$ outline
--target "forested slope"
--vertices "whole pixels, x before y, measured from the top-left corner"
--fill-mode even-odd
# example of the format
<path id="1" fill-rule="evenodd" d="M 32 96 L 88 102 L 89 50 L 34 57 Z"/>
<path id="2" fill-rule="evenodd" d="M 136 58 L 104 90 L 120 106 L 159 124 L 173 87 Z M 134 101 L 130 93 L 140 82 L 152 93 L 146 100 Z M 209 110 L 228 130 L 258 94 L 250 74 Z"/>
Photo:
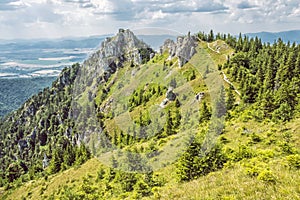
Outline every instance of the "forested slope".
<path id="1" fill-rule="evenodd" d="M 228 35 L 212 33 L 182 36 L 175 41 L 166 41 L 156 55 L 148 46 L 140 41 L 129 30 L 120 30 L 116 37 L 106 39 L 99 51 L 81 65 L 76 65 L 65 70 L 53 86 L 31 99 L 18 111 L 10 115 L 1 125 L 1 139 L 3 148 L 1 158 L 4 164 L 2 168 L 2 193 L 4 198 L 12 199 L 29 198 L 53 199 L 57 198 L 68 199 L 198 199 L 296 199 L 300 196 L 299 184 L 300 180 L 299 93 L 300 46 L 295 44 L 285 44 L 280 39 L 273 45 L 263 44 L 259 38 L 235 37 Z M 49 159 L 49 166 L 43 169 L 42 162 L 45 156 Z"/>

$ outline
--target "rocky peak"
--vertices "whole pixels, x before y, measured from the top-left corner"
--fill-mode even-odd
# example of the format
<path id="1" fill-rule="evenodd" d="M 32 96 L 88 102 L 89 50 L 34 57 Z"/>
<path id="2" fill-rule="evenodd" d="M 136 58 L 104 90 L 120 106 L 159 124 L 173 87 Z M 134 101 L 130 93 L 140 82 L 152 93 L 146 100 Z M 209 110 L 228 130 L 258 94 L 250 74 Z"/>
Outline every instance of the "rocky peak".
<path id="1" fill-rule="evenodd" d="M 133 32 L 132 33 L 129 29 L 123 30 L 125 29 L 119 29 L 119 31 L 116 36 L 109 38 L 105 38 L 107 39 L 103 42 L 102 42 L 100 50 L 101 54 L 100 54 L 102 58 L 114 56 L 118 57 L 129 53 L 133 53 L 133 54 L 142 48 L 149 48 L 149 46 L 140 40 L 135 36 Z"/>
<path id="2" fill-rule="evenodd" d="M 176 56 L 178 59 L 178 63 L 179 67 L 181 67 L 188 62 L 191 58 L 196 52 L 195 48 L 197 45 L 197 40 L 195 36 L 191 36 L 189 32 L 187 36 L 181 36 L 177 37 L 177 41 L 175 42 L 172 40 L 168 39 L 164 42 L 163 46 L 160 47 L 160 53 L 163 53 L 164 51 L 168 51 L 169 55 L 169 59 L 171 59 Z"/>
<path id="3" fill-rule="evenodd" d="M 135 36 L 133 32 L 128 29 L 119 29 L 119 32 L 113 37 L 109 37 L 104 40 L 100 46 L 99 50 L 90 56 L 90 58 L 86 60 L 83 64 L 83 66 L 89 68 L 92 73 L 90 77 L 96 77 L 103 76 L 102 80 L 106 79 L 120 67 L 121 67 L 125 61 L 130 62 L 136 65 L 140 64 L 144 61 L 150 59 L 150 55 L 154 52 L 147 44 L 140 40 Z"/>

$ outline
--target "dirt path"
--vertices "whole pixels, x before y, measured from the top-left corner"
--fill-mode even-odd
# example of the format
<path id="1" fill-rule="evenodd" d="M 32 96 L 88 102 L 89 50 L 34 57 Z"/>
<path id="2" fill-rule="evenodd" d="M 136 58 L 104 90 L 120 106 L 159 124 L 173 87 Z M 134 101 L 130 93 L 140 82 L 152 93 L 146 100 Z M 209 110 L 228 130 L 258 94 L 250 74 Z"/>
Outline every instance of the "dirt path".
<path id="1" fill-rule="evenodd" d="M 214 50 L 214 49 L 210 47 L 209 43 L 207 43 L 208 48 L 214 52 L 220 54 L 219 50 Z"/>
<path id="2" fill-rule="evenodd" d="M 231 85 L 232 86 L 233 86 L 235 92 L 240 96 L 241 96 L 240 92 L 237 90 L 227 77 L 224 72 L 222 72 L 224 81 Z"/>

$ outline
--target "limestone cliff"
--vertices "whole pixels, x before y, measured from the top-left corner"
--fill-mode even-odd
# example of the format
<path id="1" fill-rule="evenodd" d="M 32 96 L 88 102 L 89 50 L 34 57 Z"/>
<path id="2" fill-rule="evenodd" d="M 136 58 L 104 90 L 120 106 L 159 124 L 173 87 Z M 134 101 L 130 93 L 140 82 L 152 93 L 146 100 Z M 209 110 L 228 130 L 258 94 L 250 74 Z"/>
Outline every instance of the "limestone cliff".
<path id="1" fill-rule="evenodd" d="M 178 58 L 178 63 L 179 67 L 181 67 L 188 62 L 191 58 L 196 52 L 195 48 L 197 45 L 197 40 L 195 36 L 191 36 L 190 33 L 186 36 L 179 36 L 177 39 L 176 43 L 172 40 L 169 39 L 164 42 L 163 46 L 160 47 L 160 53 L 162 53 L 167 50 L 170 56 L 169 59 L 173 59 L 171 58 L 176 57 Z"/>
<path id="2" fill-rule="evenodd" d="M 147 44 L 140 40 L 128 29 L 124 30 L 125 29 L 119 29 L 119 32 L 113 37 L 106 38 L 102 43 L 99 50 L 93 54 L 83 63 L 83 67 L 87 67 L 93 71 L 92 77 L 101 75 L 101 74 L 105 73 L 105 76 L 102 76 L 106 79 L 120 67 L 125 61 L 130 62 L 135 65 L 138 65 L 150 59 L 150 54 L 154 52 Z"/>

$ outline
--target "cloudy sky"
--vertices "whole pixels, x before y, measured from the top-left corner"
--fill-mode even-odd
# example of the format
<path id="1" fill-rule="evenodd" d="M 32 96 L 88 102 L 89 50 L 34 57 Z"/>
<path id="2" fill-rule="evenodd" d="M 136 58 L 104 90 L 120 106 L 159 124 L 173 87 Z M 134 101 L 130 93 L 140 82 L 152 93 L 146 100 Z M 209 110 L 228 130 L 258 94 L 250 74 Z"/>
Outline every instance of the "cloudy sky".
<path id="1" fill-rule="evenodd" d="M 182 33 L 214 30 L 220 32 L 228 32 L 234 34 L 241 32 L 276 31 L 300 29 L 300 0 L 187 0 L 186 1 L 180 0 L 0 0 L 0 39 L 17 38 L 53 38 L 71 36 L 78 36 L 97 35 L 115 33 L 120 27 L 129 28 L 135 30 L 148 30 L 144 33 L 161 29 L 163 33 L 167 29 Z"/>

